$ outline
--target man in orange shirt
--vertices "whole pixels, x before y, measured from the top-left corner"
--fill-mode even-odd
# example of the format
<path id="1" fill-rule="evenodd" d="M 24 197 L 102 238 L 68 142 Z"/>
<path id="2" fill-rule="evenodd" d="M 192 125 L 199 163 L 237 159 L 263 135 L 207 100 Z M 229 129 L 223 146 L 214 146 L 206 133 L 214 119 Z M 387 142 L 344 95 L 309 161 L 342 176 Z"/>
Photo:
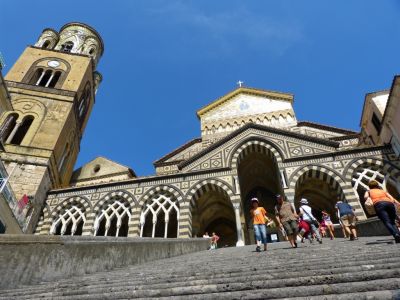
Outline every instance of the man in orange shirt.
<path id="1" fill-rule="evenodd" d="M 264 245 L 264 251 L 267 251 L 267 233 L 265 224 L 266 220 L 266 211 L 263 207 L 259 207 L 259 200 L 256 198 L 252 198 L 251 201 L 252 208 L 250 212 L 251 215 L 253 219 L 253 223 L 257 244 L 256 250 L 257 252 L 261 252 L 261 243 L 265 244 Z"/>

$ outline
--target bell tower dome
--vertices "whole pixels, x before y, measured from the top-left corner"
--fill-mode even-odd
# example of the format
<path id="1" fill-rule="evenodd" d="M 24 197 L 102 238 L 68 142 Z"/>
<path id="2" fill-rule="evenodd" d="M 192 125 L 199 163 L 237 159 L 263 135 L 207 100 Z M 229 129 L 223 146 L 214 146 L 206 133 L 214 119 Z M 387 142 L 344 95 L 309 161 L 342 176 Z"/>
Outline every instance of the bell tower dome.
<path id="1" fill-rule="evenodd" d="M 96 66 L 104 52 L 104 44 L 102 38 L 96 30 L 85 24 L 77 22 L 73 22 L 65 25 L 57 32 L 52 29 L 45 29 L 34 46 L 46 49 L 56 50 L 63 52 L 87 55 L 93 58 Z"/>

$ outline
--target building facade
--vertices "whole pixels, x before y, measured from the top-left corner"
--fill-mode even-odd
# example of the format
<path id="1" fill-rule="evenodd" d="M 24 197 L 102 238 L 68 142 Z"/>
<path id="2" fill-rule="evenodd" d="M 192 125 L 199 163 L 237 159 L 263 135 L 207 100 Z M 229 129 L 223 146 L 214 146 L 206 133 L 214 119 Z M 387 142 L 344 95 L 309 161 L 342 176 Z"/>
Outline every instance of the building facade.
<path id="1" fill-rule="evenodd" d="M 396 196 L 400 194 L 400 159 L 392 144 L 377 140 L 373 142 L 367 132 L 372 120 L 362 123 L 361 133 L 309 122 L 298 121 L 293 106 L 294 98 L 292 94 L 245 87 L 239 87 L 197 111 L 201 130 L 201 135 L 154 162 L 156 172 L 153 176 L 139 177 L 129 168 L 100 156 L 73 172 L 80 140 L 94 101 L 94 95 L 101 77 L 94 69 L 102 54 L 104 46 L 99 35 L 89 26 L 79 23 L 66 24 L 59 32 L 49 29 L 44 30 L 35 46 L 28 47 L 6 77 L 15 111 L 2 115 L 2 122 L 6 124 L 12 115 L 21 124 L 29 116 L 34 117 L 20 144 L 13 143 L 17 129 L 11 128 L 1 158 L 7 168 L 17 167 L 12 185 L 16 195 L 31 194 L 35 199 L 37 216 L 30 222 L 32 231 L 38 234 L 82 235 L 181 238 L 199 236 L 206 232 L 218 232 L 223 245 L 241 245 L 253 243 L 254 237 L 249 211 L 249 198 L 257 196 L 272 217 L 276 194 L 283 194 L 297 207 L 302 196 L 308 198 L 315 214 L 319 217 L 322 210 L 328 210 L 335 220 L 334 204 L 340 199 L 352 204 L 360 221 L 368 217 L 360 199 L 370 178 L 378 180 L 382 186 Z M 32 177 L 27 177 L 25 170 L 30 170 Z M 364 118 L 369 110 L 364 107 Z M 35 183 L 24 184 L 28 179 Z M 54 84 L 51 78 L 59 78 Z"/>

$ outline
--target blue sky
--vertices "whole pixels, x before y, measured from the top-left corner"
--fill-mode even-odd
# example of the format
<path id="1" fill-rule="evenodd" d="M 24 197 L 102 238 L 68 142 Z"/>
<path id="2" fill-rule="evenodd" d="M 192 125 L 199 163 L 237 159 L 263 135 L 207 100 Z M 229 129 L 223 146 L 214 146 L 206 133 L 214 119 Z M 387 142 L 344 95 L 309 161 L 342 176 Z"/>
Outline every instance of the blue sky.
<path id="1" fill-rule="evenodd" d="M 94 109 L 82 141 L 77 167 L 101 155 L 131 167 L 140 175 L 154 174 L 152 162 L 189 140 L 200 135 L 200 125 L 195 113 L 198 109 L 235 88 L 238 80 L 244 81 L 246 86 L 293 93 L 295 97 L 295 109 L 298 120 L 306 120 L 359 131 L 359 121 L 365 93 L 389 88 L 394 75 L 400 71 L 400 38 L 400 6 L 397 1 L 369 1 L 365 0 L 313 1 L 234 1 L 175 1 L 171 0 L 113 1 L 6 1 L 1 2 L 0 33 L 0 49 L 8 65 L 3 73 L 14 63 L 27 45 L 34 44 L 41 31 L 48 26 L 57 30 L 64 24 L 73 21 L 84 22 L 97 29 L 104 39 L 105 53 L 98 67 L 104 78 L 98 92 Z"/>

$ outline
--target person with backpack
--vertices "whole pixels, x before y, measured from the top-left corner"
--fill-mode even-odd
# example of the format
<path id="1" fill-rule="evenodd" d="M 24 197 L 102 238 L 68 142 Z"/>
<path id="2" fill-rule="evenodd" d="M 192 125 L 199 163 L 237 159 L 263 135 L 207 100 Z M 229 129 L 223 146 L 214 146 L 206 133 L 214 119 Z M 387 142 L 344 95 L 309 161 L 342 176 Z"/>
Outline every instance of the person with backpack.
<path id="1" fill-rule="evenodd" d="M 277 200 L 277 204 L 275 207 L 275 216 L 278 225 L 281 230 L 283 229 L 285 232 L 289 242 L 293 248 L 297 248 L 297 243 L 298 225 L 297 221 L 298 217 L 292 204 L 284 199 L 284 196 L 280 195 L 276 195 Z"/>
<path id="2" fill-rule="evenodd" d="M 397 201 L 388 193 L 384 191 L 376 180 L 372 180 L 368 182 L 369 190 L 365 192 L 364 199 L 367 201 L 372 201 L 375 211 L 378 217 L 383 223 L 390 233 L 395 239 L 395 243 L 400 243 L 400 232 L 396 224 L 396 207 Z"/>
<path id="3" fill-rule="evenodd" d="M 341 223 L 344 228 L 345 231 L 350 240 L 358 240 L 356 228 L 356 216 L 355 216 L 353 207 L 349 204 L 340 200 L 336 203 L 335 208 L 337 212 Z"/>
<path id="4" fill-rule="evenodd" d="M 308 204 L 308 200 L 304 198 L 303 197 L 300 201 L 301 207 L 300 205 L 299 211 L 299 215 L 302 216 L 302 219 L 307 222 L 310 226 L 311 231 L 316 237 L 317 241 L 321 244 L 322 244 L 322 239 L 320 235 L 318 227 L 319 227 L 319 223 L 313 215 L 312 213 L 312 209 Z"/>
<path id="5" fill-rule="evenodd" d="M 259 201 L 256 197 L 251 199 L 251 204 L 252 208 L 250 211 L 250 215 L 252 216 L 253 220 L 254 231 L 256 239 L 257 245 L 256 250 L 257 252 L 261 252 L 261 243 L 264 244 L 264 251 L 267 251 L 267 237 L 266 224 L 265 226 L 266 220 L 266 210 L 262 207 L 259 206 Z"/>

